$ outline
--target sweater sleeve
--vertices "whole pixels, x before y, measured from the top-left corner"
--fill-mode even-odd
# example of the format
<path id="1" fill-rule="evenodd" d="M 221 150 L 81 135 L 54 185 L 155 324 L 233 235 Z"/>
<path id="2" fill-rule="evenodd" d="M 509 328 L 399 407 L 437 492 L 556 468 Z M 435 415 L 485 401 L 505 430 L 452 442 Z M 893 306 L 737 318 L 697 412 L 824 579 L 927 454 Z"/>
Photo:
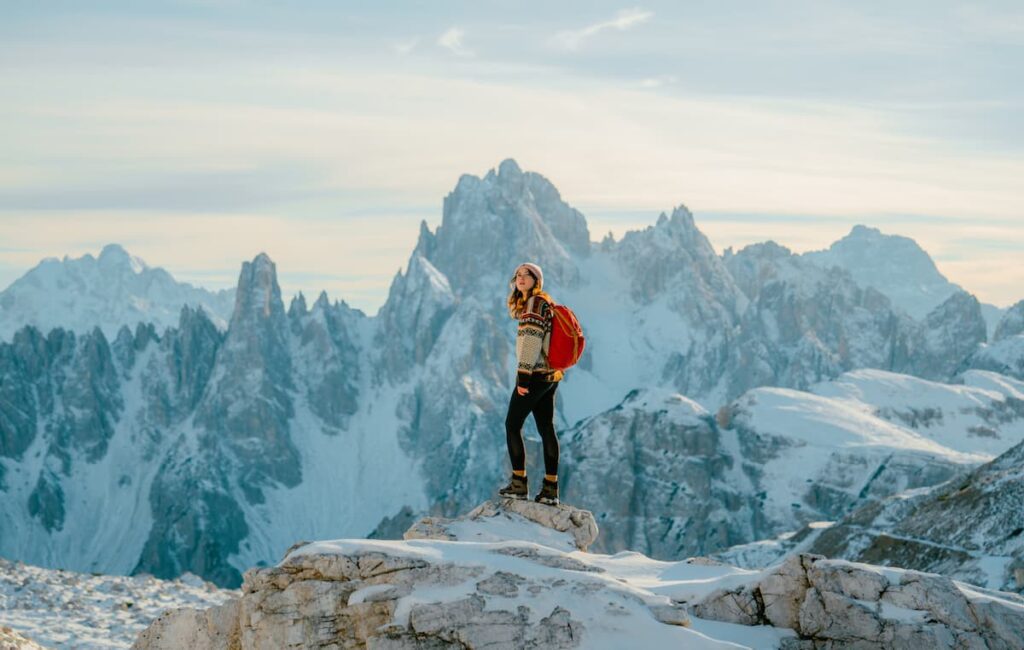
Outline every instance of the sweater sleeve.
<path id="1" fill-rule="evenodd" d="M 519 320 L 516 343 L 517 369 L 517 386 L 528 387 L 531 376 L 542 353 L 543 343 L 546 330 L 546 323 L 543 313 L 546 302 L 534 296 L 528 300 Z"/>

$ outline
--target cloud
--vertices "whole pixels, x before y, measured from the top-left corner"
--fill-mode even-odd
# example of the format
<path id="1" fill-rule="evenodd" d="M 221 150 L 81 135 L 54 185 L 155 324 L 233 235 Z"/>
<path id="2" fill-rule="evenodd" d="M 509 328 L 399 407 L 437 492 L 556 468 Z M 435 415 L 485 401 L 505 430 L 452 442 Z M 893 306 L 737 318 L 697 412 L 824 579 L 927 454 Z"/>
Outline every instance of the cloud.
<path id="1" fill-rule="evenodd" d="M 604 31 L 611 29 L 622 31 L 643 23 L 647 21 L 653 16 L 652 12 L 635 8 L 621 11 L 613 19 L 593 24 L 577 30 L 568 30 L 557 33 L 553 38 L 556 44 L 566 50 L 577 50 L 584 41 Z"/>
<path id="2" fill-rule="evenodd" d="M 466 57 L 472 56 L 473 52 L 467 49 L 463 43 L 464 30 L 457 27 L 451 27 L 438 38 L 437 44 L 449 50 L 456 55 Z"/>
<path id="3" fill-rule="evenodd" d="M 668 85 L 673 84 L 677 82 L 677 77 L 670 75 L 663 75 L 658 77 L 644 78 L 638 82 L 639 87 L 648 89 L 659 88 Z"/>
<path id="4" fill-rule="evenodd" d="M 418 44 L 420 38 L 412 38 L 412 39 L 396 43 L 393 46 L 394 51 L 401 56 L 407 55 L 413 51 Z"/>

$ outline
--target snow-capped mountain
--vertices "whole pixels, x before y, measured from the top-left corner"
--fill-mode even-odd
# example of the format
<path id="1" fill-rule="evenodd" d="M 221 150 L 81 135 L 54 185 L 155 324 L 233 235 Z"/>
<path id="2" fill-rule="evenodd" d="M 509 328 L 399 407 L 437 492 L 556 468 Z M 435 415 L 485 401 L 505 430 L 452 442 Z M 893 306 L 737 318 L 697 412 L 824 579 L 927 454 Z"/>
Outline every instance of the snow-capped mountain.
<path id="1" fill-rule="evenodd" d="M 952 295 L 964 289 L 949 281 L 938 269 L 928 253 L 912 239 L 903 236 L 883 234 L 879 229 L 858 224 L 844 237 L 832 243 L 828 249 L 803 253 L 801 257 L 824 268 L 839 267 L 849 272 L 858 284 L 876 289 L 888 297 L 893 304 L 917 320 L 921 319 Z M 994 305 L 981 304 L 982 312 L 991 335 L 1003 311 Z"/>
<path id="2" fill-rule="evenodd" d="M 234 290 L 209 291 L 176 281 L 162 268 L 152 268 L 117 244 L 108 244 L 97 257 L 87 254 L 79 258 L 46 258 L 0 293 L 0 340 L 10 341 L 15 331 L 27 325 L 32 325 L 45 332 L 57 327 L 83 334 L 98 326 L 111 341 L 123 324 L 134 329 L 139 322 L 156 324 L 158 331 L 175 324 L 182 305 L 201 306 L 220 329 L 225 329 L 234 299 Z"/>
<path id="3" fill-rule="evenodd" d="M 504 421 L 514 371 L 513 324 L 504 308 L 510 274 L 519 262 L 533 259 L 544 268 L 546 288 L 576 311 L 588 336 L 587 352 L 558 389 L 556 425 L 567 442 L 566 490 L 592 508 L 631 522 L 620 530 L 664 529 L 662 538 L 640 534 L 606 541 L 608 550 L 630 547 L 657 556 L 708 551 L 795 529 L 811 515 L 838 518 L 849 508 L 907 487 L 932 485 L 1012 445 L 1014 418 L 993 428 L 1000 437 L 956 444 L 868 412 L 841 399 L 761 386 L 803 389 L 863 366 L 948 380 L 985 337 L 977 301 L 965 293 L 952 294 L 920 323 L 894 310 L 884 294 L 858 286 L 846 271 L 817 267 L 779 247 L 760 246 L 721 259 L 683 205 L 622 240 L 591 243 L 583 216 L 564 202 L 550 181 L 507 160 L 482 178 L 464 175 L 445 200 L 442 224 L 432 233 L 424 224 L 406 269 L 394 278 L 386 305 L 372 318 L 322 294 L 310 308 L 301 294 L 285 309 L 273 263 L 264 253 L 243 264 L 227 331 L 221 331 L 204 310 L 182 307 L 175 328 L 121 327 L 112 339 L 97 327 L 84 333 L 23 327 L 0 350 L 0 555 L 48 566 L 112 573 L 147 571 L 166 578 L 190 571 L 224 585 L 238 585 L 243 569 L 278 558 L 295 540 L 366 535 L 413 513 L 456 514 L 489 497 L 507 473 Z M 790 453 L 806 462 L 806 482 L 796 485 L 783 479 Z M 528 449 L 531 475 L 539 475 L 537 449 Z M 708 416 L 728 401 L 721 425 Z"/>

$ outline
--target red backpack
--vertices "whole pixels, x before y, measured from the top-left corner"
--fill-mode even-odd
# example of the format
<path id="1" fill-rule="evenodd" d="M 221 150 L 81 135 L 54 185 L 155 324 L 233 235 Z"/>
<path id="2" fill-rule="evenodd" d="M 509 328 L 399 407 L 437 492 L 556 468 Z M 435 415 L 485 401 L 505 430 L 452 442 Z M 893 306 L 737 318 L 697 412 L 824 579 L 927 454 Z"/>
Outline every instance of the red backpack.
<path id="1" fill-rule="evenodd" d="M 574 313 L 568 306 L 557 304 L 552 301 L 551 305 L 553 312 L 551 333 L 548 354 L 548 365 L 555 370 L 564 370 L 576 364 L 583 352 L 585 345 L 585 337 Z"/>

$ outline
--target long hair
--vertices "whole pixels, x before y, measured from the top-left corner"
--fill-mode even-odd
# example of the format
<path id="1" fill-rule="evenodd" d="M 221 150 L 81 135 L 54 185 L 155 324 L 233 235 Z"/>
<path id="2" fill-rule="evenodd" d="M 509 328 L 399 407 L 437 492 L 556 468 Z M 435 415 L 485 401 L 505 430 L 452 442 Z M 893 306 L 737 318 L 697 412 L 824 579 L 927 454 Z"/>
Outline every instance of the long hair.
<path id="1" fill-rule="evenodd" d="M 547 293 L 543 291 L 542 287 L 534 273 L 527 268 L 527 272 L 534 278 L 535 282 L 534 286 L 525 294 L 517 289 L 515 282 L 515 274 L 510 281 L 511 292 L 507 300 L 508 311 L 511 318 L 517 319 L 521 316 L 524 309 L 529 298 L 538 295 L 551 302 L 551 298 Z"/>

